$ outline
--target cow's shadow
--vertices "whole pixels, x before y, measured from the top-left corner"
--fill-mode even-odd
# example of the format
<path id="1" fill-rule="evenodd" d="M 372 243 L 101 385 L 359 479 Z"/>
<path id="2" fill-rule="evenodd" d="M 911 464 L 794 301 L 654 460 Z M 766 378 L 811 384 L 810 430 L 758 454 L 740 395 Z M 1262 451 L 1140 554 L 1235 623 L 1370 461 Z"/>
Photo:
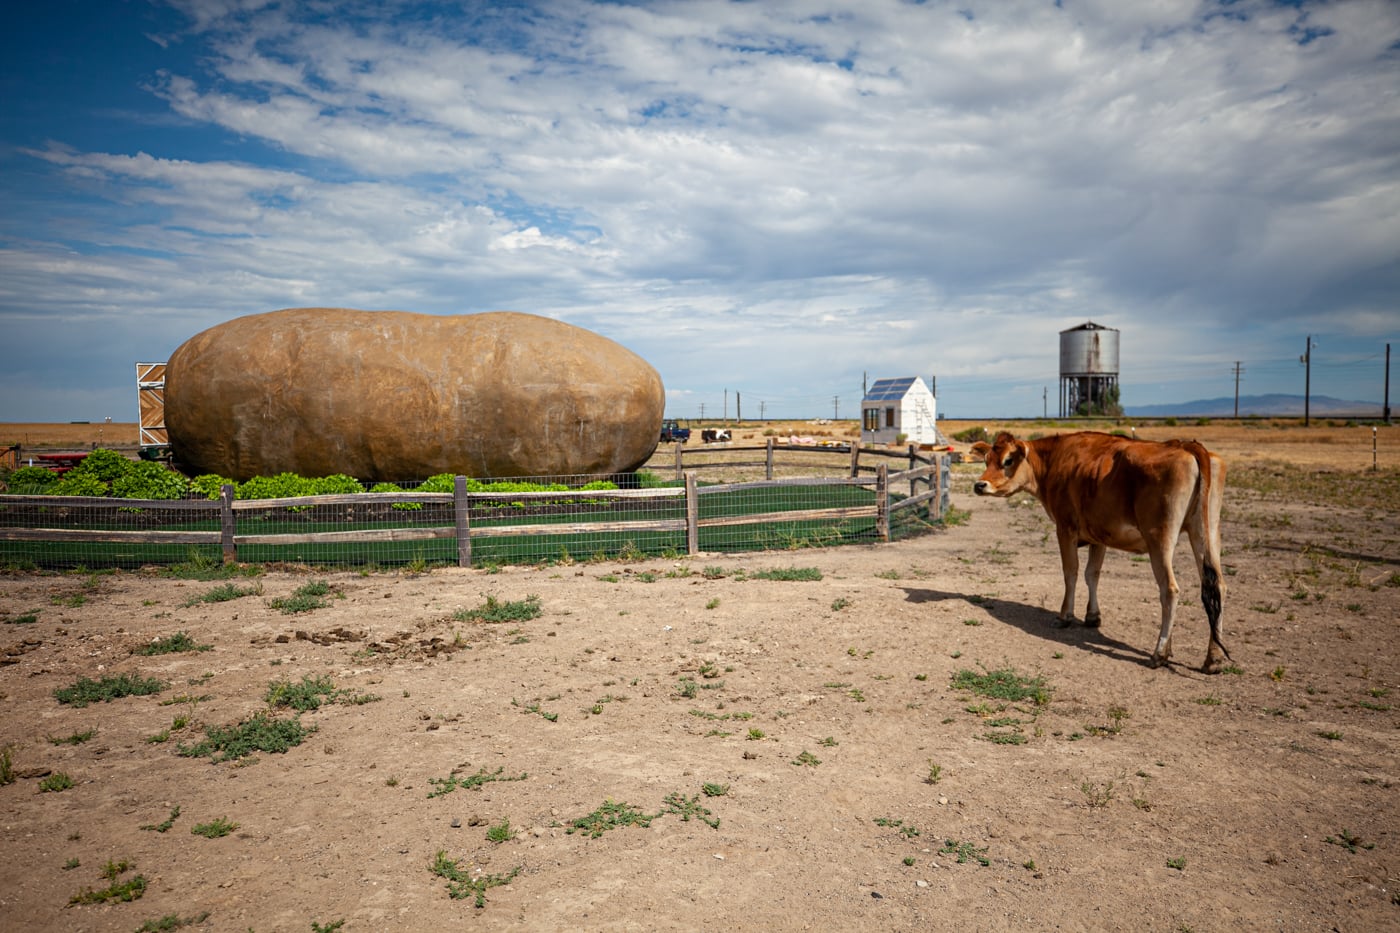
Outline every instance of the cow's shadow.
<path id="1" fill-rule="evenodd" d="M 1017 627 L 1029 634 L 1060 645 L 1146 666 L 1150 665 L 1150 652 L 1106 636 L 1100 628 L 1090 628 L 1079 622 L 1062 628 L 1056 612 L 1020 602 L 917 587 L 903 587 L 908 602 L 915 604 L 950 602 L 963 602 L 971 609 L 982 612 L 1001 623 Z M 1176 666 L 1169 661 L 1168 667 Z"/>

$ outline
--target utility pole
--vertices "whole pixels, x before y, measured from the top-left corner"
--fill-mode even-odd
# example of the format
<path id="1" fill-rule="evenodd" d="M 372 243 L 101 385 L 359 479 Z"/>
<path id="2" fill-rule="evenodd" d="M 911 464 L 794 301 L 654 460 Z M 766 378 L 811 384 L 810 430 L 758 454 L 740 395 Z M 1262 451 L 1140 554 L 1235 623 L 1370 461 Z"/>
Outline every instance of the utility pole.
<path id="1" fill-rule="evenodd" d="M 1043 418 L 1048 418 L 1048 386 L 1043 386 L 1042 398 L 1043 406 Z"/>
<path id="2" fill-rule="evenodd" d="M 699 420 L 703 422 L 705 417 L 705 403 L 701 401 L 700 406 L 700 411 Z"/>
<path id="3" fill-rule="evenodd" d="M 1236 361 L 1234 365 L 1235 386 L 1234 407 L 1234 416 L 1237 420 L 1239 416 L 1238 410 L 1239 388 L 1240 377 L 1243 371 L 1240 361 Z"/>
<path id="4" fill-rule="evenodd" d="M 760 400 L 760 421 L 766 421 L 766 401 Z"/>
<path id="5" fill-rule="evenodd" d="M 839 396 L 833 396 L 833 420 L 839 420 Z"/>
<path id="6" fill-rule="evenodd" d="M 726 423 L 728 421 L 727 408 L 728 391 L 726 387 L 724 390 L 723 403 L 723 419 Z"/>
<path id="7" fill-rule="evenodd" d="M 736 422 L 742 422 L 741 405 L 741 393 L 736 389 Z"/>
<path id="8" fill-rule="evenodd" d="M 1383 417 L 1384 421 L 1389 424 L 1391 420 L 1390 407 L 1390 374 L 1391 346 L 1389 342 L 1386 345 L 1386 357 L 1384 386 Z"/>
<path id="9" fill-rule="evenodd" d="M 1305 428 L 1310 425 L 1310 363 L 1312 343 L 1310 334 L 1307 338 L 1305 354 L 1300 358 L 1300 362 L 1305 365 Z"/>

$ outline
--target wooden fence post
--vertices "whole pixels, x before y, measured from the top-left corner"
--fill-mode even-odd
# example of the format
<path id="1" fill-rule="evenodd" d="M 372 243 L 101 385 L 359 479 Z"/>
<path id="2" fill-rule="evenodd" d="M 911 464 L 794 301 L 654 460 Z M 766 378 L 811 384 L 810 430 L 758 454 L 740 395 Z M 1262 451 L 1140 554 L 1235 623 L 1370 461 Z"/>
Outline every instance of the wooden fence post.
<path id="1" fill-rule="evenodd" d="M 677 440 L 673 442 L 675 446 L 675 476 L 677 480 L 682 479 L 683 475 L 683 453 L 684 441 Z"/>
<path id="2" fill-rule="evenodd" d="M 774 452 L 775 440 L 771 436 L 766 439 L 766 466 L 765 479 L 769 481 L 773 480 L 774 462 Z"/>
<path id="3" fill-rule="evenodd" d="M 469 509 L 469 500 L 466 487 L 466 476 L 456 475 L 454 479 L 454 519 L 456 531 L 458 558 L 458 567 L 471 567 L 471 551 Z"/>
<path id="4" fill-rule="evenodd" d="M 858 478 L 859 472 L 859 463 L 860 445 L 858 441 L 851 443 L 850 458 L 850 478 Z"/>
<path id="5" fill-rule="evenodd" d="M 224 565 L 237 563 L 237 553 L 235 539 L 235 520 L 232 506 L 235 496 L 235 487 L 230 484 L 222 484 L 220 494 L 220 522 L 222 555 Z"/>
<path id="6" fill-rule="evenodd" d="M 698 533 L 698 496 L 695 476 L 693 472 L 688 472 L 684 476 L 687 552 L 693 556 L 700 552 Z"/>
<path id="7" fill-rule="evenodd" d="M 888 542 L 890 538 L 889 513 L 888 465 L 883 462 L 878 465 L 876 473 L 876 530 L 880 540 Z"/>

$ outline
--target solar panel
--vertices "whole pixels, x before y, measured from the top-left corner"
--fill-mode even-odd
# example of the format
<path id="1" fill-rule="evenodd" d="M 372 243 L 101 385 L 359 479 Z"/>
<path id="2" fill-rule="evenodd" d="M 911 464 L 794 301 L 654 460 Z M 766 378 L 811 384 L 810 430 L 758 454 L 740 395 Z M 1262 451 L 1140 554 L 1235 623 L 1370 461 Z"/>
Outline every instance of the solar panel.
<path id="1" fill-rule="evenodd" d="M 917 377 L 902 377 L 898 378 L 877 380 L 869 389 L 865 397 L 865 401 L 885 401 L 900 400 L 907 394 Z"/>

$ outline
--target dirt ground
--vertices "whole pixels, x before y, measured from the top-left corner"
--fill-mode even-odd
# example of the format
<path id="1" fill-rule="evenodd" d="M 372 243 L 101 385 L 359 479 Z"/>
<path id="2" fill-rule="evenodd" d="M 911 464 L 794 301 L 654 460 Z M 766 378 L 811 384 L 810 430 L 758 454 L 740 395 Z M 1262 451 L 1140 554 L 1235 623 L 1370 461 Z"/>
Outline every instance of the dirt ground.
<path id="1" fill-rule="evenodd" d="M 201 600 L 224 581 L 175 580 L 149 573 L 0 576 L 0 735 L 15 781 L 0 788 L 0 927 L 7 930 L 130 931 L 175 915 L 193 930 L 500 930 L 1378 930 L 1400 928 L 1400 519 L 1364 496 L 1341 508 L 1228 488 L 1224 520 L 1226 674 L 1201 675 L 1207 632 L 1185 543 L 1176 562 L 1184 594 L 1170 667 L 1146 667 L 1156 630 L 1157 594 L 1146 560 L 1110 553 L 1101 587 L 1102 629 L 1053 625 L 1062 587 L 1051 526 L 1035 502 L 975 499 L 963 466 L 952 497 L 966 522 L 895 544 L 691 558 L 422 573 L 271 572 L 230 582 L 257 592 L 218 603 Z M 342 696 L 299 719 L 316 730 L 297 748 L 219 764 L 177 751 L 267 708 L 270 685 L 327 677 Z M 1370 428 L 1259 430 L 1202 426 L 1143 430 L 1203 439 L 1233 462 L 1293 460 L 1316 472 L 1370 467 Z M 54 690 L 120 673 L 160 679 L 166 690 L 78 707 L 57 701 Z M 988 699 L 953 684 L 960 671 L 1041 678 L 1043 702 Z M 312 580 L 330 584 L 329 606 L 289 615 L 272 605 Z M 108 888 L 107 865 L 118 883 L 144 878 L 140 900 L 69 905 L 76 895 Z M 470 622 L 465 611 L 532 602 L 542 611 L 530 621 Z M 484 892 L 481 908 L 431 870 L 440 851 Z M 626 807 L 651 821 L 590 834 L 573 823 Z M 205 650 L 142 657 L 133 650 L 182 631 Z M 1382 429 L 1381 467 L 1394 471 L 1400 429 Z M 191 832 L 220 818 L 238 825 L 220 839 Z M 820 580 L 762 579 L 773 571 L 819 571 Z M 41 791 L 61 773 L 75 786 Z"/>

